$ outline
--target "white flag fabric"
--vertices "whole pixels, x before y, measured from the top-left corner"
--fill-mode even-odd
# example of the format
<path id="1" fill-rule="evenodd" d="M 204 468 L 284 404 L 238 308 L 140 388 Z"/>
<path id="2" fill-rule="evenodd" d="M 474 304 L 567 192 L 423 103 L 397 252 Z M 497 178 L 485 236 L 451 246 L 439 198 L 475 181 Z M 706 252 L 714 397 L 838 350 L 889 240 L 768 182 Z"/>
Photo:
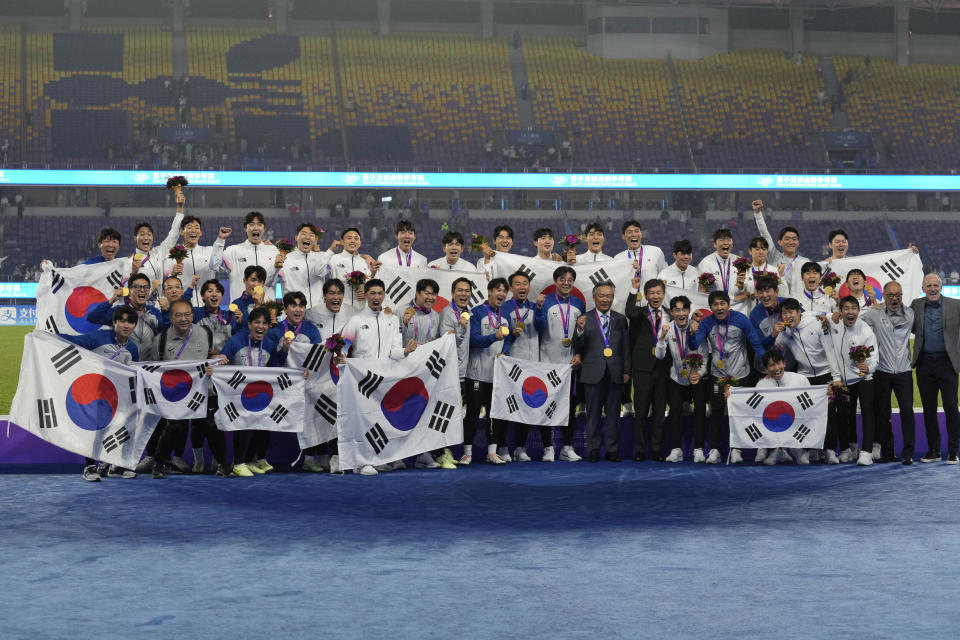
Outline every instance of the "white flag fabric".
<path id="1" fill-rule="evenodd" d="M 819 449 L 823 447 L 827 426 L 828 398 L 827 385 L 794 387 L 732 388 L 727 404 L 730 428 L 730 448 L 774 448 L 779 447 Z"/>
<path id="2" fill-rule="evenodd" d="M 57 334 L 82 335 L 101 329 L 101 325 L 88 322 L 85 317 L 91 307 L 112 297 L 115 289 L 121 287 L 130 274 L 132 261 L 128 258 L 119 258 L 108 262 L 58 269 L 53 268 L 47 260 L 42 263 L 42 271 L 37 290 L 37 319 L 36 326 Z"/>
<path id="3" fill-rule="evenodd" d="M 825 269 L 835 272 L 842 280 L 837 292 L 841 298 L 850 293 L 844 281 L 848 272 L 855 268 L 862 270 L 867 277 L 866 291 L 871 294 L 871 299 L 882 299 L 882 289 L 887 282 L 897 281 L 903 289 L 903 303 L 908 306 L 911 301 L 922 296 L 923 267 L 919 254 L 914 253 L 912 249 L 876 253 L 850 257 L 832 261 Z"/>
<path id="4" fill-rule="evenodd" d="M 554 364 L 530 361 L 506 356 L 495 358 L 491 417 L 539 426 L 559 426 L 567 424 L 569 416 L 569 403 L 572 365 L 568 364 Z"/>
<path id="5" fill-rule="evenodd" d="M 535 301 L 540 293 L 550 293 L 554 291 L 553 273 L 559 266 L 571 266 L 577 274 L 572 294 L 585 302 L 587 312 L 594 307 L 592 292 L 594 285 L 610 280 L 615 286 L 614 309 L 622 314 L 635 272 L 632 261 L 627 259 L 610 260 L 601 262 L 590 262 L 568 265 L 564 263 L 545 260 L 535 257 L 520 256 L 504 253 L 497 253 L 494 259 L 494 276 L 508 278 L 512 273 L 525 272 L 531 280 L 530 299 Z"/>
<path id="6" fill-rule="evenodd" d="M 401 361 L 378 359 L 347 359 L 338 385 L 337 402 L 338 451 L 341 469 L 351 469 L 369 465 L 378 465 L 461 443 L 463 439 L 462 410 L 455 336 L 447 334 L 437 340 L 421 345 Z"/>
<path id="7" fill-rule="evenodd" d="M 712 314 L 708 301 L 708 295 L 697 291 L 696 292 L 677 287 L 667 286 L 664 299 L 663 306 L 668 309 L 672 298 L 678 296 L 686 296 L 691 302 L 691 313 L 700 310 L 704 318 Z M 731 309 L 742 313 L 748 317 L 751 309 L 750 304 L 750 300 L 735 301 L 731 300 Z"/>
<path id="8" fill-rule="evenodd" d="M 288 367 L 309 370 L 310 374 L 305 385 L 305 419 L 302 432 L 297 433 L 300 449 L 306 449 L 331 440 L 337 437 L 336 421 L 337 417 L 337 383 L 339 379 L 339 370 L 332 358 L 333 352 L 326 349 L 322 343 L 317 344 L 294 342 L 290 345 L 288 357 Z"/>
<path id="9" fill-rule="evenodd" d="M 410 268 L 384 264 L 379 269 L 377 277 L 384 282 L 386 295 L 383 306 L 392 308 L 401 316 L 404 310 L 414 300 L 417 281 L 425 278 L 435 280 L 440 288 L 434 308 L 438 313 L 449 304 L 452 284 L 457 278 L 467 278 L 471 283 L 471 308 L 483 303 L 487 298 L 487 285 L 486 274 L 478 271 L 460 271 L 445 269 L 421 268 Z"/>
<path id="10" fill-rule="evenodd" d="M 216 366 L 211 379 L 218 396 L 218 408 L 214 420 L 221 431 L 234 431 L 251 429 L 282 432 L 302 432 L 304 420 L 304 394 L 305 388 L 301 370 L 274 367 Z"/>
<path id="11" fill-rule="evenodd" d="M 115 362 L 79 347 L 45 331 L 36 330 L 25 337 L 18 387 L 11 408 L 11 421 L 51 444 L 83 456 L 127 468 L 134 468 L 160 418 L 138 410 L 138 372 L 135 368 Z"/>
<path id="12" fill-rule="evenodd" d="M 139 363 L 135 366 L 139 370 L 142 404 L 143 410 L 167 419 L 176 420 L 202 419 L 206 417 L 209 391 L 209 378 L 205 374 L 205 366 L 209 361 L 168 361 Z"/>

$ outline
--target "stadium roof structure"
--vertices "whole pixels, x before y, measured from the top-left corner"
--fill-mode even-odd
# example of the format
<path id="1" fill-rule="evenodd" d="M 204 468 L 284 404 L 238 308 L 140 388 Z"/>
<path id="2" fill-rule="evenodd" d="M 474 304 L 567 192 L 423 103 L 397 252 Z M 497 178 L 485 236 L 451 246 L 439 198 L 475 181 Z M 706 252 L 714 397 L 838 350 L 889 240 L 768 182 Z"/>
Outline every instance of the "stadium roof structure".
<path id="1" fill-rule="evenodd" d="M 960 10 L 960 0 L 566 0 L 571 4 L 593 4 L 599 6 L 656 6 L 683 5 L 749 8 L 785 8 L 796 7 L 818 9 L 845 9 L 896 6 L 905 4 L 915 9 L 931 11 L 952 10 Z M 555 3 L 559 0 L 513 0 L 522 3 L 533 3 L 544 2 Z M 447 0 L 453 1 L 469 2 L 473 0 Z"/>

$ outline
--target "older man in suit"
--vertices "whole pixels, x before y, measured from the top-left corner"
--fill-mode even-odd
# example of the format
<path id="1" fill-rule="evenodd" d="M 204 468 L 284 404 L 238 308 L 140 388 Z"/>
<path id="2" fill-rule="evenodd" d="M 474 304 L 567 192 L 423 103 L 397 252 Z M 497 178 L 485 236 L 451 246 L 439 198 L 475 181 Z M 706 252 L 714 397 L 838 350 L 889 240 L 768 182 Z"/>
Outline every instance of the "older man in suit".
<path id="1" fill-rule="evenodd" d="M 605 459 L 612 462 L 620 462 L 618 442 L 620 405 L 622 385 L 629 381 L 631 368 L 627 321 L 623 315 L 611 309 L 614 297 L 615 286 L 609 281 L 595 285 L 593 290 L 594 310 L 578 317 L 572 345 L 575 354 L 574 363 L 582 362 L 581 377 L 585 392 L 587 413 L 587 442 L 590 462 L 598 462 L 602 435 L 601 412 L 605 411 L 606 418 L 605 441 L 606 450 Z"/>
<path id="2" fill-rule="evenodd" d="M 912 301 L 911 306 L 914 313 L 913 328 L 915 336 L 912 364 L 916 369 L 916 379 L 920 394 L 924 417 L 924 423 L 929 451 L 920 461 L 927 463 L 941 460 L 941 442 L 938 417 L 938 395 L 941 400 L 945 415 L 948 440 L 948 451 L 947 464 L 957 464 L 960 441 L 960 412 L 958 408 L 958 372 L 960 368 L 960 301 L 941 296 L 942 282 L 936 274 L 931 273 L 924 277 L 922 286 L 925 296 Z"/>

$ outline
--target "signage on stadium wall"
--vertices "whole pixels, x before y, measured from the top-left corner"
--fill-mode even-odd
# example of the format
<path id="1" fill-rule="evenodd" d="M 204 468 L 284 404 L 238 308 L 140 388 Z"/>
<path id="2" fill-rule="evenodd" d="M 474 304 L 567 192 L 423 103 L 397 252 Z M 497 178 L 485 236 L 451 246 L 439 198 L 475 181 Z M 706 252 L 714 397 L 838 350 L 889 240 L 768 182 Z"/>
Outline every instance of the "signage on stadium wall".
<path id="1" fill-rule="evenodd" d="M 921 191 L 960 191 L 960 175 L 845 175 L 779 174 L 698 174 L 510 173 L 492 173 L 344 172 L 262 171 L 189 171 L 183 173 L 191 184 L 198 186 L 283 188 L 367 188 L 481 189 L 568 190 L 588 189 L 673 190 L 732 190 Z M 162 186 L 173 173 L 168 171 L 51 170 L 0 169 L 0 184 L 62 186 Z"/>
<path id="2" fill-rule="evenodd" d="M 164 142 L 185 143 L 205 143 L 209 141 L 210 137 L 210 130 L 205 128 L 187 127 L 159 127 L 159 139 Z"/>
<path id="3" fill-rule="evenodd" d="M 35 326 L 37 317 L 35 305 L 16 305 L 14 306 L 0 306 L 0 326 Z"/>
<path id="4" fill-rule="evenodd" d="M 506 130 L 505 135 L 507 143 L 515 145 L 520 144 L 530 144 L 546 146 L 555 144 L 555 136 L 553 131 L 547 130 Z"/>
<path id="5" fill-rule="evenodd" d="M 0 299 L 32 299 L 36 298 L 38 283 L 8 282 L 2 282 L 0 285 Z"/>

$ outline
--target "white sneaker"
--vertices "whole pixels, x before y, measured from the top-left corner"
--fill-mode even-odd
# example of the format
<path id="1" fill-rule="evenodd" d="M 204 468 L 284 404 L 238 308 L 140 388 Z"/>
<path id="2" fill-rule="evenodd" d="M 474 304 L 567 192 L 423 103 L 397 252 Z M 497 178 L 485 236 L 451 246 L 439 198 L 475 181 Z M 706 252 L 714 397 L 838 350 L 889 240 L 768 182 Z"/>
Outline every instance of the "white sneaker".
<path id="1" fill-rule="evenodd" d="M 706 459 L 706 464 L 719 464 L 721 460 L 720 459 L 720 455 L 718 449 L 711 449 L 707 458 Z"/>
<path id="2" fill-rule="evenodd" d="M 810 450 L 804 450 L 797 459 L 797 465 L 809 465 L 811 460 L 811 454 Z"/>
<path id="3" fill-rule="evenodd" d="M 472 453 L 464 453 L 457 463 L 459 465 L 470 465 L 472 462 Z"/>
<path id="4" fill-rule="evenodd" d="M 507 463 L 496 453 L 488 453 L 486 457 L 486 462 L 490 464 L 499 465 L 503 465 Z"/>
<path id="5" fill-rule="evenodd" d="M 83 480 L 90 482 L 97 482 L 102 481 L 97 469 L 97 465 L 89 465 L 84 467 L 82 474 Z"/>
<path id="6" fill-rule="evenodd" d="M 881 456 L 881 448 L 880 444 L 875 442 L 872 448 L 872 459 L 877 462 Z"/>
<path id="7" fill-rule="evenodd" d="M 435 469 L 441 466 L 436 462 L 431 453 L 426 452 L 418 455 L 415 461 L 415 468 L 430 469 Z"/>
<path id="8" fill-rule="evenodd" d="M 356 474 L 370 476 L 378 475 L 378 470 L 374 467 L 370 465 L 365 465 L 357 470 L 356 468 L 352 471 Z"/>
<path id="9" fill-rule="evenodd" d="M 731 464 L 739 464 L 743 462 L 742 454 L 740 449 L 733 448 L 730 452 L 730 456 L 729 460 Z"/>
<path id="10" fill-rule="evenodd" d="M 754 462 L 759 464 L 764 462 L 768 456 L 770 450 L 767 448 L 758 448 L 755 458 Z"/>
<path id="11" fill-rule="evenodd" d="M 199 448 L 192 448 L 194 458 L 194 462 L 192 466 L 192 472 L 196 474 L 201 474 L 205 472 L 204 453 L 203 447 Z"/>
<path id="12" fill-rule="evenodd" d="M 330 466 L 329 466 L 331 474 L 341 474 L 342 472 L 339 463 L 339 456 L 335 454 L 335 455 L 330 456 Z"/>
<path id="13" fill-rule="evenodd" d="M 391 463 L 385 463 L 374 466 L 374 469 L 379 472 L 388 472 L 392 470 Z"/>
<path id="14" fill-rule="evenodd" d="M 850 462 L 857 459 L 859 454 L 852 447 L 848 447 L 841 452 L 838 458 L 840 463 L 845 463 Z"/>
<path id="15" fill-rule="evenodd" d="M 622 405 L 621 409 L 620 418 L 629 417 L 634 417 L 634 406 L 632 402 L 627 402 Z"/>
<path id="16" fill-rule="evenodd" d="M 544 448 L 543 452 L 542 461 L 545 462 L 555 462 L 555 454 L 554 447 L 550 446 Z"/>
<path id="17" fill-rule="evenodd" d="M 675 463 L 682 462 L 683 458 L 683 454 L 682 449 L 678 448 L 674 448 L 666 458 L 666 462 L 670 462 Z"/>
<path id="18" fill-rule="evenodd" d="M 869 466 L 873 464 L 874 460 L 872 452 L 868 451 L 860 451 L 857 461 L 857 466 Z"/>
<path id="19" fill-rule="evenodd" d="M 704 455 L 704 452 L 702 448 L 698 448 L 694 450 L 693 461 L 695 463 L 704 463 L 706 459 Z"/>
<path id="20" fill-rule="evenodd" d="M 767 455 L 764 456 L 763 464 L 770 466 L 773 466 L 777 464 L 779 460 L 780 449 L 768 450 Z"/>
<path id="21" fill-rule="evenodd" d="M 154 457 L 150 456 L 146 456 L 145 458 L 138 463 L 134 470 L 139 473 L 147 473 L 152 471 L 154 464 Z"/>
<path id="22" fill-rule="evenodd" d="M 516 447 L 514 451 L 513 458 L 518 462 L 529 462 L 532 460 L 526 452 L 524 447 Z"/>
<path id="23" fill-rule="evenodd" d="M 572 446 L 562 446 L 560 454 L 560 460 L 564 461 L 573 462 L 581 461 L 582 457 L 577 454 Z"/>
<path id="24" fill-rule="evenodd" d="M 832 465 L 839 464 L 839 459 L 836 453 L 833 449 L 826 449 L 823 453 L 822 459 L 825 464 Z"/>
<path id="25" fill-rule="evenodd" d="M 498 447 L 496 453 L 503 461 L 505 463 L 509 463 L 513 461 L 510 455 L 507 447 Z"/>

